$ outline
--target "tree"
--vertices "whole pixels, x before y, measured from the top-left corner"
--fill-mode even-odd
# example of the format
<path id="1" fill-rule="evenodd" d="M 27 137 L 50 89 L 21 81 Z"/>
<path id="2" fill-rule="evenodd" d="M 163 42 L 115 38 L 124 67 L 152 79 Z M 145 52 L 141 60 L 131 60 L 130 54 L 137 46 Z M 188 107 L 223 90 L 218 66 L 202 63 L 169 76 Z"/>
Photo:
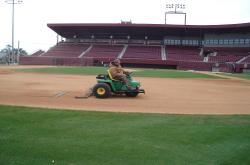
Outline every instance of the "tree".
<path id="1" fill-rule="evenodd" d="M 13 52 L 12 54 L 12 49 L 11 45 L 6 45 L 6 47 L 0 50 L 0 54 L 1 53 L 6 55 L 7 62 L 10 63 L 14 63 L 18 62 L 18 56 L 23 56 L 27 55 L 27 52 L 22 48 L 18 48 L 20 49 L 15 48 L 14 47 Z"/>

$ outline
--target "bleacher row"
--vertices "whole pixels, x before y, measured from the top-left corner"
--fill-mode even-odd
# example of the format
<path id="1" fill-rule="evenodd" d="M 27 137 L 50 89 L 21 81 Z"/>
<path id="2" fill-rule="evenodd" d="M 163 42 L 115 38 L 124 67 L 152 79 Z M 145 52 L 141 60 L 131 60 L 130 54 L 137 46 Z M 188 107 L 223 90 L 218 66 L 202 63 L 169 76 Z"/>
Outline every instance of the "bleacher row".
<path id="1" fill-rule="evenodd" d="M 115 58 L 120 58 L 123 64 L 123 65 L 135 67 L 151 67 L 187 70 L 211 71 L 217 68 L 221 71 L 230 72 L 242 72 L 243 69 L 250 69 L 250 47 L 246 48 L 203 48 L 201 49 L 197 46 L 185 46 L 141 45 L 114 45 L 94 44 L 72 43 L 62 42 L 53 47 L 46 52 L 39 51 L 30 56 L 26 56 L 20 57 L 20 64 L 25 65 L 53 65 L 76 66 L 91 66 L 95 65 L 100 66 L 108 63 Z M 211 53 L 204 53 L 209 52 Z"/>
<path id="2" fill-rule="evenodd" d="M 200 51 L 199 47 L 195 46 L 166 46 L 162 48 L 161 46 L 139 46 L 131 45 L 127 46 L 123 45 L 100 45 L 96 44 L 92 45 L 91 44 L 69 43 L 60 43 L 46 52 L 36 52 L 33 56 L 48 57 L 71 58 L 84 58 L 89 57 L 87 58 L 110 59 L 114 59 L 119 57 L 122 59 L 145 59 L 160 60 L 164 60 L 164 55 L 166 60 L 175 61 L 204 62 L 204 57 L 200 55 Z M 216 63 L 231 62 L 250 63 L 250 55 L 249 57 L 250 48 L 205 48 L 210 51 L 216 52 L 216 56 L 208 56 L 207 62 Z M 162 51 L 163 48 L 165 51 Z M 165 54 L 161 53 L 165 52 Z"/>

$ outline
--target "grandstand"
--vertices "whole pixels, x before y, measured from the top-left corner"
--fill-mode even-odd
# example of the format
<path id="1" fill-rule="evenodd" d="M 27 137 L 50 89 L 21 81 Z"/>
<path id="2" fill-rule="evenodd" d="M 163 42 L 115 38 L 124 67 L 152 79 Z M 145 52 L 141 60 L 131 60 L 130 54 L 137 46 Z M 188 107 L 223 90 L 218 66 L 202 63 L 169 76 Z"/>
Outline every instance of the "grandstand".
<path id="1" fill-rule="evenodd" d="M 96 58 L 100 57 L 101 58 L 107 58 L 112 59 L 117 58 L 119 54 L 122 50 L 124 46 L 120 45 L 93 45 L 89 51 L 85 54 L 84 53 L 84 57 L 89 57 Z"/>
<path id="2" fill-rule="evenodd" d="M 47 52 L 42 55 L 44 57 L 63 57 L 68 58 L 75 57 L 79 57 L 83 51 L 84 52 L 89 46 L 89 45 L 78 43 L 60 43 L 56 45 L 56 46 L 52 48 Z"/>
<path id="3" fill-rule="evenodd" d="M 44 53 L 46 53 L 42 50 L 38 50 L 36 51 L 29 56 L 37 57 L 35 56 L 40 56 Z"/>
<path id="4" fill-rule="evenodd" d="M 116 58 L 120 58 L 124 66 L 142 67 L 166 68 L 188 70 L 215 71 L 235 72 L 250 71 L 250 23 L 219 25 L 179 25 L 157 24 L 134 24 L 48 24 L 48 27 L 66 40 L 58 43 L 46 52 L 38 52 L 32 56 L 20 57 L 20 64 L 61 65 L 80 66 L 99 65 L 103 65 L 107 64 L 112 60 Z"/>
<path id="5" fill-rule="evenodd" d="M 126 51 L 122 57 L 122 58 L 127 59 L 161 59 L 161 47 L 159 46 L 136 46 L 132 45 L 134 46 L 128 46 Z"/>
<path id="6" fill-rule="evenodd" d="M 167 60 L 185 61 L 203 61 L 203 58 L 199 54 L 200 51 L 198 46 L 166 46 L 167 58 Z"/>

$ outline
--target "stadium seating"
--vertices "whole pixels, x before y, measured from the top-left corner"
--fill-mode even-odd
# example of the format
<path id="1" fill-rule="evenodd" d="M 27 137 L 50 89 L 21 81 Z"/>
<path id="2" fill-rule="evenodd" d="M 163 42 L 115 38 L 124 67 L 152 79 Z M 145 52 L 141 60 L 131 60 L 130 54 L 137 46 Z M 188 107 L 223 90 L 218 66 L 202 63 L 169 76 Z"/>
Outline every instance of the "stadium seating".
<path id="1" fill-rule="evenodd" d="M 166 54 L 167 60 L 185 61 L 203 61 L 203 59 L 200 55 L 199 57 L 199 51 L 200 53 L 199 47 L 195 46 L 167 46 L 166 49 Z"/>
<path id="2" fill-rule="evenodd" d="M 92 66 L 93 64 L 93 59 L 89 58 L 77 58 L 79 57 L 71 58 L 57 57 L 53 57 L 33 56 L 24 56 L 20 57 L 20 64 L 25 65 L 51 65 L 74 66 Z"/>
<path id="3" fill-rule="evenodd" d="M 242 56 L 246 56 L 249 51 L 250 53 L 250 48 L 238 47 L 207 47 L 203 49 L 211 51 L 216 52 L 217 52 L 217 55 L 220 56 L 233 55 L 238 56 L 236 55 Z"/>
<path id="4" fill-rule="evenodd" d="M 244 59 L 241 63 L 250 63 L 250 55 Z"/>
<path id="5" fill-rule="evenodd" d="M 218 55 L 216 56 L 209 56 L 208 61 L 209 62 L 236 62 L 245 56 L 237 55 L 238 56 L 234 55 Z"/>
<path id="6" fill-rule="evenodd" d="M 128 46 L 128 47 L 125 53 L 122 58 L 127 59 L 127 58 L 148 59 L 161 59 L 161 47 L 159 46 Z"/>
<path id="7" fill-rule="evenodd" d="M 124 46 L 122 45 L 93 45 L 92 49 L 83 56 L 84 57 L 102 58 L 109 58 L 114 59 L 112 58 L 117 58 L 119 54 L 122 50 Z"/>
<path id="8" fill-rule="evenodd" d="M 205 48 L 205 50 L 208 50 L 212 52 L 216 52 L 216 56 L 209 56 L 208 58 L 208 62 L 236 62 L 245 57 L 245 55 L 246 57 L 249 51 L 250 53 L 250 49 L 248 48 L 240 48 L 236 47 L 236 48 L 214 47 L 216 48 Z"/>
<path id="9" fill-rule="evenodd" d="M 53 47 L 41 56 L 46 57 L 74 57 L 78 57 L 90 46 L 89 44 L 67 43 L 59 43 L 59 44 Z"/>
<path id="10" fill-rule="evenodd" d="M 75 66 L 98 65 L 108 64 L 112 60 L 119 57 L 123 63 L 128 66 L 147 67 L 151 67 L 172 68 L 186 70 L 196 70 L 211 71 L 215 63 L 220 63 L 220 70 L 222 70 L 223 68 L 221 64 L 229 62 L 237 64 L 236 67 L 237 71 L 241 71 L 237 67 L 241 64 L 250 63 L 250 48 L 204 48 L 204 51 L 217 52 L 207 57 L 207 61 L 203 61 L 203 57 L 198 54 L 200 54 L 200 50 L 198 46 L 169 46 L 157 45 L 159 46 L 151 45 L 139 45 L 123 44 L 115 45 L 99 43 L 70 43 L 64 42 L 56 45 L 46 52 L 40 50 L 27 57 L 21 57 L 20 64 L 59 65 Z M 228 71 L 229 66 L 225 64 L 224 70 Z"/>
<path id="11" fill-rule="evenodd" d="M 39 51 L 36 51 L 29 56 L 37 57 L 35 56 L 41 56 L 44 52 L 45 54 L 45 52 L 41 50 L 37 50 Z"/>

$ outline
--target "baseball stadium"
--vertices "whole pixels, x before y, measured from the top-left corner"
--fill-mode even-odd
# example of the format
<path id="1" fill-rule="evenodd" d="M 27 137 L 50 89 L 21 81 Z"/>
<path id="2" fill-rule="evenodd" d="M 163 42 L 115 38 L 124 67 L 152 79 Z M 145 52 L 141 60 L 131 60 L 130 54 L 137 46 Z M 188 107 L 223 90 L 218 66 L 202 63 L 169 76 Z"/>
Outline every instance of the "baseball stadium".
<path id="1" fill-rule="evenodd" d="M 121 165 L 134 164 L 163 165 L 167 164 L 180 165 L 184 164 L 213 165 L 246 165 L 250 164 L 250 41 L 250 23 L 209 25 L 143 24 L 122 21 L 121 23 L 48 23 L 46 27 L 57 34 L 58 38 L 57 43 L 51 46 L 47 51 L 39 50 L 31 54 L 12 58 L 17 59 L 18 65 L 0 64 L 0 164 L 6 165 L 49 164 L 64 164 L 71 165 L 82 164 Z M 111 71 L 112 65 L 117 59 L 120 63 L 120 67 L 129 72 L 126 76 L 128 83 L 134 87 L 131 91 L 123 81 L 112 76 Z"/>

